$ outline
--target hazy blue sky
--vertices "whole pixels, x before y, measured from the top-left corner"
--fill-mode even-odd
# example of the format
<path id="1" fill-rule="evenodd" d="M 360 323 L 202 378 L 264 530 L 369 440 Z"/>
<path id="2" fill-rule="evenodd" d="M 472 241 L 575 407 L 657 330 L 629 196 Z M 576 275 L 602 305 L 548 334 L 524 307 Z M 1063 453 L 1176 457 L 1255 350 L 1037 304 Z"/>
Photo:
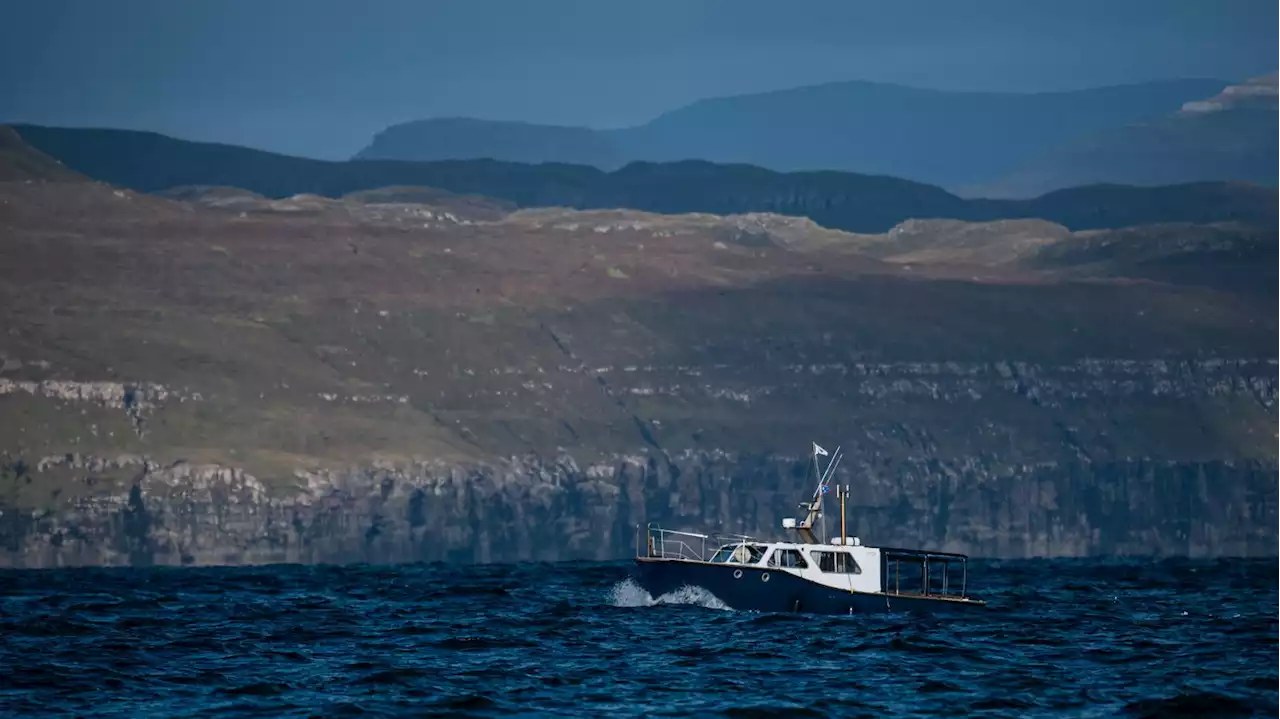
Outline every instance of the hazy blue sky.
<path id="1" fill-rule="evenodd" d="M 1181 77 L 1240 79 L 1277 70 L 1277 0 L 934 0 L 822 0 L 631 0 L 531 0 L 432 2 L 428 0 L 7 0 L 0 29 L 0 120 L 147 129 L 192 139 L 221 141 L 319 157 L 349 157 L 379 129 L 396 122 L 432 116 L 464 116 L 605 127 L 635 124 L 698 98 L 862 78 L 944 89 L 1052 90 Z"/>

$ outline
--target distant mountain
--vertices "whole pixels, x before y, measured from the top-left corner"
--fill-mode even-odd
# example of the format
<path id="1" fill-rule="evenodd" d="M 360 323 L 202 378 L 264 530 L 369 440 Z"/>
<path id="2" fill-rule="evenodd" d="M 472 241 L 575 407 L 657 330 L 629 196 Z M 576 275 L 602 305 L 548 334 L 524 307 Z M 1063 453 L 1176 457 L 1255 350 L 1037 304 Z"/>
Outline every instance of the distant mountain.
<path id="1" fill-rule="evenodd" d="M 947 92 L 868 82 L 845 82 L 698 101 L 637 127 L 606 131 L 460 119 L 428 120 L 393 126 L 378 135 L 355 158 L 427 161 L 450 159 L 483 158 L 509 161 L 584 164 L 613 170 L 635 160 L 661 162 L 697 159 L 723 163 L 747 163 L 779 171 L 832 170 L 891 175 L 951 188 L 995 179 L 1026 163 L 1031 158 L 1078 137 L 1164 116 L 1179 109 L 1187 101 L 1212 95 L 1229 84 L 1221 80 L 1190 79 L 1051 93 Z"/>
<path id="2" fill-rule="evenodd" d="M 154 192 L 182 186 L 236 187 L 276 199 L 305 193 L 335 198 L 355 192 L 393 186 L 432 187 L 462 195 L 480 195 L 507 201 L 521 207 L 624 208 L 665 213 L 703 212 L 721 214 L 764 212 L 807 217 L 826 227 L 857 232 L 883 232 L 908 219 L 942 218 L 979 221 L 1039 217 L 1075 230 L 1119 227 L 1156 222 L 1243 222 L 1271 227 L 1277 223 L 1277 193 L 1270 189 L 1238 183 L 1203 183 L 1151 188 L 1098 185 L 1059 191 L 1029 200 L 965 200 L 935 186 L 890 177 L 826 171 L 781 173 L 747 165 L 720 165 L 699 161 L 668 163 L 634 163 L 613 172 L 577 165 L 532 165 L 485 160 L 426 162 L 374 161 L 330 162 L 285 156 L 233 146 L 188 142 L 146 132 L 55 128 L 23 125 L 15 127 L 25 142 L 92 178 L 143 192 Z"/>
<path id="3" fill-rule="evenodd" d="M 1208 180 L 1244 180 L 1271 186 L 1277 186 L 1277 156 L 1280 151 L 1280 114 L 1277 102 L 1277 76 L 1273 74 L 1228 87 L 1210 99 L 1185 103 L 1181 109 L 1159 118 L 1093 133 L 1038 155 L 998 181 L 965 189 L 965 195 L 992 197 L 1026 197 L 1065 187 L 1102 182 L 1149 185 Z"/>
<path id="4" fill-rule="evenodd" d="M 624 165 L 626 159 L 609 134 L 586 128 L 540 125 L 527 123 L 490 121 L 465 118 L 442 118 L 410 122 L 392 126 L 375 135 L 371 145 L 356 155 L 356 159 L 384 159 L 422 161 L 465 159 L 493 159 L 512 162 L 532 163 L 551 162 L 587 165 L 605 169 L 612 169 Z"/>

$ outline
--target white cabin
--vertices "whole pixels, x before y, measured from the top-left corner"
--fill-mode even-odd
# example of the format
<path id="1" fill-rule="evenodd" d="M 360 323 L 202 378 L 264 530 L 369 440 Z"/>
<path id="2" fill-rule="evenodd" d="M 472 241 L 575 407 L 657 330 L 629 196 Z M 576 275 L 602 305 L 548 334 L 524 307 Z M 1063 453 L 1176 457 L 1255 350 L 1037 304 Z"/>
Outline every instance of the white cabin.
<path id="1" fill-rule="evenodd" d="M 880 549 L 862 546 L 852 537 L 850 543 L 834 540 L 829 544 L 742 541 L 723 545 L 707 560 L 711 563 L 737 564 L 767 568 L 771 572 L 785 572 L 818 584 L 841 590 L 877 593 L 882 590 Z"/>

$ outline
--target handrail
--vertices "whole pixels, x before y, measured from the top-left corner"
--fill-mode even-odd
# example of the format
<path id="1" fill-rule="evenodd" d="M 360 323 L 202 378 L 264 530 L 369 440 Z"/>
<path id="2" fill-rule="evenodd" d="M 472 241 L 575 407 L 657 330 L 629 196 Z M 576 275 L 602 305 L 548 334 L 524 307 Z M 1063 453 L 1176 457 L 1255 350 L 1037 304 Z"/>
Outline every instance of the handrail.
<path id="1" fill-rule="evenodd" d="M 651 522 L 646 526 L 649 531 L 657 531 L 666 534 L 674 534 L 695 537 L 701 539 L 707 539 L 711 536 L 690 532 L 677 530 L 665 529 L 661 528 L 656 522 Z"/>
<path id="2" fill-rule="evenodd" d="M 704 534 L 679 530 L 663 529 L 655 522 L 650 522 L 646 527 L 647 542 L 644 556 L 659 558 L 677 558 L 710 561 L 709 557 L 723 547 L 740 546 L 750 543 L 759 543 L 763 541 L 749 535 L 728 533 Z M 637 533 L 637 556 L 641 556 L 639 537 Z M 695 542 L 686 540 L 699 540 Z"/>
<path id="3" fill-rule="evenodd" d="M 922 597 L 968 599 L 968 556 L 963 554 L 896 548 L 881 548 L 881 565 L 885 575 L 882 581 L 886 594 Z M 900 584 L 903 562 L 919 566 L 918 588 L 903 589 Z M 940 591 L 934 591 L 933 585 L 935 574 L 931 567 L 936 564 L 942 567 L 939 577 L 941 581 Z M 952 582 L 952 566 L 959 566 L 959 590 Z M 893 584 L 891 588 L 888 569 L 893 566 Z M 907 582 L 912 583 L 914 578 L 909 578 Z"/>
<path id="4" fill-rule="evenodd" d="M 964 561 L 969 559 L 968 555 L 963 554 L 930 550 L 913 549 L 894 547 L 878 547 L 882 553 L 891 554 L 898 554 L 906 556 L 919 557 L 924 557 L 926 556 L 946 559 L 950 561 Z"/>
<path id="5" fill-rule="evenodd" d="M 707 555 L 707 540 L 711 538 L 707 535 L 691 532 L 663 529 L 652 522 L 647 525 L 646 556 L 658 558 L 675 558 L 704 561 Z M 699 540 L 695 543 L 684 539 Z"/>

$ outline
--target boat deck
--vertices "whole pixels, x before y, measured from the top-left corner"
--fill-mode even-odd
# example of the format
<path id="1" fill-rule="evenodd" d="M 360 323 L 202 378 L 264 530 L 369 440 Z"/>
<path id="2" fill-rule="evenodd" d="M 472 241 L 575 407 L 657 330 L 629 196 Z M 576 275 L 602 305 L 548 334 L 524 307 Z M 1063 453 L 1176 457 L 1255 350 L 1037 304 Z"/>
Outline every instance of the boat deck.
<path id="1" fill-rule="evenodd" d="M 860 590 L 865 594 L 918 601 L 934 601 L 976 606 L 986 603 L 968 596 L 968 556 L 956 553 L 888 547 L 879 549 L 881 583 L 877 592 Z M 643 543 L 637 531 L 636 561 L 677 562 L 691 564 L 717 565 L 729 563 L 754 566 L 758 561 L 730 560 L 726 548 L 771 545 L 795 546 L 799 543 L 763 540 L 741 534 L 705 534 L 665 529 L 649 523 Z"/>
<path id="2" fill-rule="evenodd" d="M 666 590 L 678 582 L 693 583 L 732 598 L 744 606 L 777 607 L 789 602 L 796 612 L 802 605 L 835 611 L 876 610 L 875 603 L 888 610 L 896 603 L 907 609 L 932 604 L 935 608 L 986 605 L 983 601 L 968 597 L 968 556 L 958 553 L 866 545 L 846 532 L 845 509 L 850 492 L 849 485 L 835 486 L 835 497 L 839 502 L 838 536 L 828 539 L 823 505 L 842 455 L 840 446 L 832 453 L 813 442 L 810 468 L 818 475 L 818 483 L 810 499 L 799 505 L 804 517 L 783 517 L 782 528 L 796 533 L 796 540 L 759 539 L 737 534 L 708 534 L 664 529 L 650 522 L 642 538 L 636 525 L 636 560 L 643 573 L 651 577 L 651 586 Z M 819 457 L 828 457 L 825 468 L 819 461 Z"/>

